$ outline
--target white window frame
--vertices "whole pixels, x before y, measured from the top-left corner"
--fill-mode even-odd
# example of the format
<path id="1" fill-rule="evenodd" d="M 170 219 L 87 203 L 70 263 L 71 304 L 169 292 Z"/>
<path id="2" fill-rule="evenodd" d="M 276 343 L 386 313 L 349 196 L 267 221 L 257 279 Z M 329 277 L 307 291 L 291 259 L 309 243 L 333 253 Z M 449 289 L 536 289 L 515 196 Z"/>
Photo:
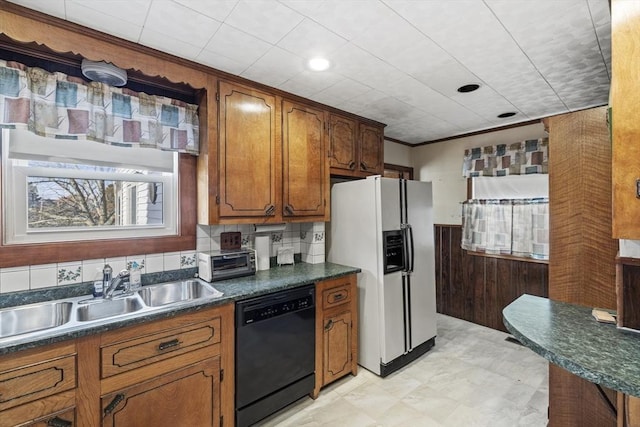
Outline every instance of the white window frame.
<path id="1" fill-rule="evenodd" d="M 38 149 L 23 149 L 22 156 L 51 158 L 51 153 L 44 153 L 54 148 L 56 160 L 63 161 L 68 158 L 78 159 L 87 164 L 98 164 L 130 169 L 153 169 L 155 165 L 166 173 L 149 175 L 120 172 L 99 172 L 82 170 L 14 165 L 14 161 L 10 157 L 9 145 L 14 138 L 43 138 L 24 131 L 17 131 L 13 129 L 2 129 L 2 209 L 3 243 L 6 245 L 131 238 L 173 236 L 178 235 L 179 214 L 178 191 L 178 154 L 149 148 L 136 148 L 112 146 L 91 141 L 48 140 L 42 147 L 47 146 L 40 152 L 32 152 Z M 95 228 L 63 227 L 52 229 L 27 229 L 28 207 L 28 176 L 104 179 L 117 181 L 160 182 L 163 187 L 163 224 L 155 225 L 100 226 Z"/>

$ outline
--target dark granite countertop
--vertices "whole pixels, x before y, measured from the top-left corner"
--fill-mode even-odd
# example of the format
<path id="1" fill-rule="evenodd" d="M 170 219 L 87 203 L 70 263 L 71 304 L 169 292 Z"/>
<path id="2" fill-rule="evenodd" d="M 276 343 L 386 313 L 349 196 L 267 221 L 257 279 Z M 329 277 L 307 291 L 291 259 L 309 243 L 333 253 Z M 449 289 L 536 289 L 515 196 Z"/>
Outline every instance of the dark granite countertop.
<path id="1" fill-rule="evenodd" d="M 63 327 L 0 339 L 0 355 L 31 348 L 142 323 L 196 311 L 274 292 L 359 272 L 361 269 L 330 263 L 315 264 L 300 263 L 293 265 L 287 265 L 256 272 L 255 276 L 248 276 L 210 283 L 213 287 L 224 294 L 220 297 L 199 299 L 173 305 L 164 306 L 142 313 L 133 313 L 113 318 L 75 324 L 70 328 Z M 18 298 L 14 296 L 11 305 L 25 304 L 43 301 L 42 295 L 35 292 L 23 293 Z M 173 275 L 159 277 L 156 283 L 184 279 Z M 62 298 L 83 298 L 68 292 Z M 51 300 L 56 298 L 43 299 Z"/>
<path id="2" fill-rule="evenodd" d="M 521 296 L 503 310 L 504 323 L 508 330 L 523 344 L 553 363 L 580 377 L 592 382 L 640 398 L 640 334 L 619 329 L 615 325 L 597 322 L 590 313 L 593 308 L 555 301 L 525 294 Z"/>

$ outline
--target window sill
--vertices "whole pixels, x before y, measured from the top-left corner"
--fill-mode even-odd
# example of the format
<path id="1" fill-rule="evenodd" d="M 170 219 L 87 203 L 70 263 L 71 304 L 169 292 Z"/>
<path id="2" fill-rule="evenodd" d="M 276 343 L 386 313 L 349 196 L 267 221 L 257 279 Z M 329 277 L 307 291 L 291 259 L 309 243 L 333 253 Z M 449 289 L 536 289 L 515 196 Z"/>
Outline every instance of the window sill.
<path id="1" fill-rule="evenodd" d="M 473 251 L 469 251 L 462 249 L 470 255 L 475 256 L 493 258 L 503 259 L 508 260 L 525 262 L 541 264 L 549 264 L 549 260 L 538 259 L 504 254 L 495 254 L 480 252 Z"/>

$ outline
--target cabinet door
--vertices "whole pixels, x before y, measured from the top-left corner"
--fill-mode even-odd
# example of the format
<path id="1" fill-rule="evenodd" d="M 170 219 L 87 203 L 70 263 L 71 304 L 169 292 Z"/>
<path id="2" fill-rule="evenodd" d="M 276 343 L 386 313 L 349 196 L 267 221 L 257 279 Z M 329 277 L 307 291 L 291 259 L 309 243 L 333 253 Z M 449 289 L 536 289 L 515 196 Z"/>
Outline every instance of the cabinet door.
<path id="1" fill-rule="evenodd" d="M 252 88 L 221 81 L 219 85 L 219 194 L 219 209 L 220 217 L 254 217 L 275 216 L 277 208 L 280 190 L 279 145 L 276 119 L 278 115 L 275 96 Z"/>
<path id="2" fill-rule="evenodd" d="M 330 164 L 331 168 L 349 171 L 355 171 L 357 168 L 357 125 L 356 121 L 339 115 L 331 114 L 330 117 Z"/>
<path id="3" fill-rule="evenodd" d="M 359 143 L 360 147 L 359 158 L 360 159 L 359 166 L 361 171 L 367 174 L 382 174 L 384 169 L 383 144 L 383 132 L 381 128 L 365 124 L 360 124 Z"/>
<path id="4" fill-rule="evenodd" d="M 352 352 L 352 328 L 351 311 L 346 311 L 331 317 L 324 318 L 323 349 L 324 347 L 323 384 L 327 384 L 351 372 Z"/>
<path id="5" fill-rule="evenodd" d="M 125 389 L 103 396 L 102 402 L 103 427 L 171 426 L 220 426 L 220 357 L 215 357 Z"/>
<path id="6" fill-rule="evenodd" d="M 326 168 L 325 143 L 325 116 L 323 111 L 299 104 L 284 100 L 283 105 L 283 213 L 284 217 L 299 216 L 317 216 L 324 217 L 326 209 L 326 200 L 328 196 L 328 172 Z"/>
<path id="7" fill-rule="evenodd" d="M 614 71 L 611 78 L 611 108 L 609 120 L 612 127 L 612 155 L 613 219 L 612 230 L 612 238 L 639 240 L 640 236 L 640 223 L 638 219 L 640 212 L 640 146 L 637 139 L 640 134 L 640 123 L 637 112 L 640 101 L 640 59 L 638 55 L 640 48 L 640 38 L 637 33 L 640 26 L 640 2 L 626 1 L 616 1 L 611 3 L 612 13 L 612 51 L 616 52 L 612 57 L 612 67 Z"/>

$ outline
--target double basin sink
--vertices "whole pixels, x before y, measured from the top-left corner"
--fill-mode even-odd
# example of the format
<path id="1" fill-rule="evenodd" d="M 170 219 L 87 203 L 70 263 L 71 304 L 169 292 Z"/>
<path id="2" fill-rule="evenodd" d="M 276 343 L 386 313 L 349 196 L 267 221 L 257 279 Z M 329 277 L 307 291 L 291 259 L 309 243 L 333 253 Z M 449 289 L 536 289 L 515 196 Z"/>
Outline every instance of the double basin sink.
<path id="1" fill-rule="evenodd" d="M 127 294 L 117 295 L 112 298 L 92 298 L 82 297 L 13 307 L 0 310 L 0 339 L 60 328 L 72 327 L 94 321 L 106 320 L 134 313 L 143 313 L 150 312 L 159 308 L 182 304 L 195 300 L 220 297 L 222 294 L 210 285 L 199 280 L 186 280 L 145 286 L 137 292 Z"/>

